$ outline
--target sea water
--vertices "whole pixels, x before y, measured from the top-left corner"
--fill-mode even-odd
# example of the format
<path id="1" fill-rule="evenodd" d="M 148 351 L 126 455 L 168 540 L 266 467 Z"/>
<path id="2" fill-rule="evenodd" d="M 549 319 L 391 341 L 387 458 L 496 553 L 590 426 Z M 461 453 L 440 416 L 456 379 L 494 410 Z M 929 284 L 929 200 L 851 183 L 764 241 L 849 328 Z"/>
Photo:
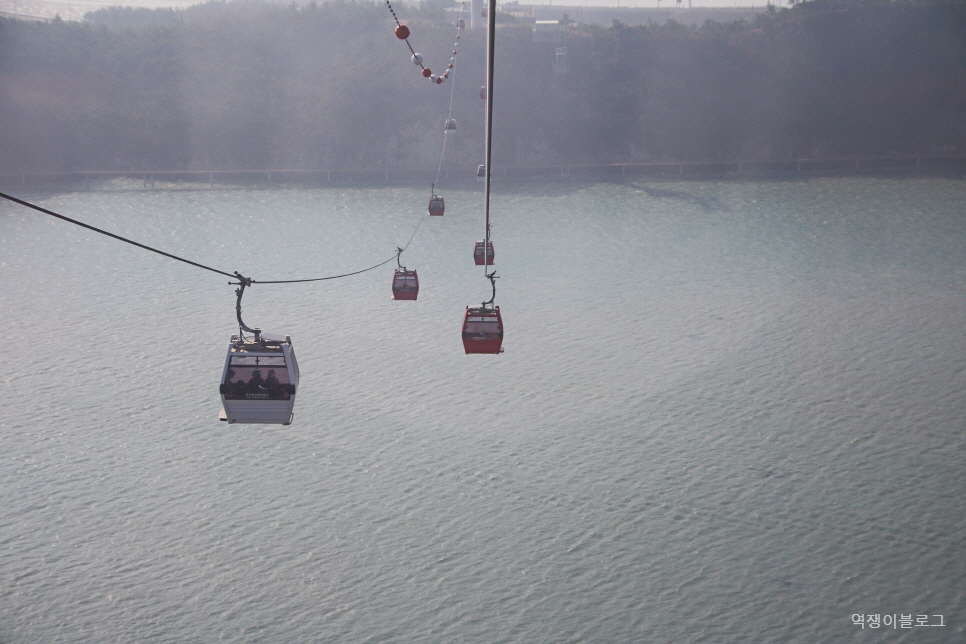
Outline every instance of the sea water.
<path id="1" fill-rule="evenodd" d="M 782 181 L 619 181 L 544 179 L 495 185 L 491 211 L 497 297 L 506 327 L 503 356 L 464 356 L 459 335 L 464 308 L 491 298 L 490 282 L 472 260 L 473 243 L 483 236 L 482 195 L 475 184 L 445 190 L 446 216 L 426 218 L 427 192 L 406 186 L 162 186 L 115 180 L 80 190 L 19 189 L 18 198 L 224 272 L 266 281 L 329 277 L 391 261 L 357 276 L 311 283 L 251 286 L 241 303 L 244 323 L 292 338 L 302 372 L 293 425 L 282 427 L 220 423 L 218 385 L 230 336 L 237 331 L 234 287 L 224 275 L 183 264 L 8 202 L 0 203 L 0 333 L 4 349 L 0 433 L 0 643 L 25 642 L 915 642 L 962 642 L 966 628 L 966 442 L 966 180 L 940 177 L 853 177 Z M 390 289 L 396 251 L 412 239 L 399 261 L 420 273 L 419 301 L 392 301 Z M 896 616 L 896 625 L 857 626 L 856 615 Z"/>

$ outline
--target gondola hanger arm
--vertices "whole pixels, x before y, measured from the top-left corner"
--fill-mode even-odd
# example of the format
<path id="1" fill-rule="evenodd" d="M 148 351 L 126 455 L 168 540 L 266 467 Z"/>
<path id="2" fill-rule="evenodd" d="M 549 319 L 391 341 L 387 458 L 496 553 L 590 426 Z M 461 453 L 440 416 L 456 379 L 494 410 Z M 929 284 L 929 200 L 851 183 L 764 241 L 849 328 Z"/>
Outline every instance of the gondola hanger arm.
<path id="1" fill-rule="evenodd" d="M 235 291 L 237 297 L 236 304 L 236 315 L 240 330 L 239 336 L 243 330 L 254 334 L 256 343 L 260 341 L 261 330 L 257 328 L 249 328 L 243 321 L 241 315 L 241 303 L 245 288 L 252 285 L 252 278 L 246 278 L 236 271 L 235 274 L 239 282 L 231 282 L 228 284 L 240 286 Z"/>
<path id="2" fill-rule="evenodd" d="M 492 286 L 492 296 L 490 300 L 483 303 L 483 306 L 493 305 L 495 298 L 495 289 L 496 291 L 495 280 L 499 278 L 496 275 L 496 271 L 492 271 L 494 272 L 487 273 L 486 276 L 490 281 Z"/>

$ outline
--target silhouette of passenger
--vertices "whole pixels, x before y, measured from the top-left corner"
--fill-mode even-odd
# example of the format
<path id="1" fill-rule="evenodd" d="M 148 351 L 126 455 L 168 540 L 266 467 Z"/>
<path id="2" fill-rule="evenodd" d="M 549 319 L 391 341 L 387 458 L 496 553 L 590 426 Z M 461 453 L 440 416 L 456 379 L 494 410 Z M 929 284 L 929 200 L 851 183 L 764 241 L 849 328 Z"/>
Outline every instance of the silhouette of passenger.
<path id="1" fill-rule="evenodd" d="M 270 396 L 277 396 L 279 392 L 279 381 L 275 374 L 275 369 L 269 369 L 264 385 L 268 390 Z"/>
<path id="2" fill-rule="evenodd" d="M 260 370 L 256 369 L 253 372 L 248 384 L 248 388 L 251 393 L 264 393 L 264 381 L 260 372 Z"/>

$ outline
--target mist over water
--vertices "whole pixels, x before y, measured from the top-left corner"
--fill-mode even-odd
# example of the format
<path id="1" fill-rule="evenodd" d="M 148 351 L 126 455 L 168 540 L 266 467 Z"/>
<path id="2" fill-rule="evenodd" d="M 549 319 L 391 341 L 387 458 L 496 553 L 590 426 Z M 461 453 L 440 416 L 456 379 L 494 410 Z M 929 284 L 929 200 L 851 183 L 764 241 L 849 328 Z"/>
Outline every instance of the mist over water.
<path id="1" fill-rule="evenodd" d="M 23 18 L 38 18 L 53 19 L 56 15 L 65 20 L 84 20 L 87 13 L 110 7 L 127 7 L 151 9 L 174 9 L 179 10 L 195 5 L 204 3 L 178 0 L 124 0 L 120 2 L 109 0 L 0 0 L 0 13 Z M 647 8 L 672 10 L 677 9 L 708 7 L 723 8 L 769 6 L 767 0 L 693 0 L 689 3 L 665 0 L 663 6 L 656 0 L 541 0 L 536 2 L 522 3 L 523 7 L 549 8 L 553 6 Z M 407 6 L 408 2 L 398 2 L 396 6 Z M 460 2 L 453 2 L 452 7 L 456 8 L 460 7 Z"/>
<path id="2" fill-rule="evenodd" d="M 857 178 L 796 181 L 587 182 L 543 180 L 493 187 L 493 233 L 506 354 L 466 357 L 458 335 L 464 307 L 489 298 L 489 284 L 472 261 L 472 245 L 483 233 L 479 186 L 444 189 L 446 216 L 424 219 L 401 263 L 420 272 L 418 302 L 390 300 L 391 263 L 363 275 L 311 285 L 253 285 L 242 302 L 245 323 L 292 336 L 302 375 L 291 427 L 219 424 L 218 382 L 235 320 L 235 296 L 227 278 L 169 260 L 6 202 L 0 205 L 5 404 L 0 412 L 0 642 L 232 641 L 237 642 L 952 642 L 966 629 L 963 392 L 966 387 L 966 235 L 961 178 Z M 204 264 L 264 281 L 336 275 L 390 259 L 424 217 L 428 191 L 389 186 L 238 189 L 143 185 L 119 180 L 76 192 L 16 194 L 49 209 Z M 851 624 L 852 613 L 944 616 L 946 626 L 867 630 Z"/>

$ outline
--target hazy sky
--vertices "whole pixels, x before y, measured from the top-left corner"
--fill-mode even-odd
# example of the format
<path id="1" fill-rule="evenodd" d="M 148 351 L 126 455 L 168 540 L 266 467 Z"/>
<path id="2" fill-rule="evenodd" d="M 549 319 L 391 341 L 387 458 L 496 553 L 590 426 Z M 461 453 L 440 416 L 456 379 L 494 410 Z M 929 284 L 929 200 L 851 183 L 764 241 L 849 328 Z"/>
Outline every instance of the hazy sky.
<path id="1" fill-rule="evenodd" d="M 13 14 L 25 17 L 51 18 L 59 14 L 62 18 L 80 20 L 85 13 L 105 6 L 126 6 L 152 8 L 165 7 L 178 8 L 198 3 L 187 0 L 0 0 L 0 13 L 7 15 Z M 555 6 L 613 7 L 645 8 L 662 8 L 673 9 L 677 7 L 676 0 L 647 0 L 537 0 L 533 2 L 520 1 L 520 5 Z M 762 6 L 766 4 L 765 0 L 691 0 L 692 7 L 741 7 Z M 681 7 L 686 8 L 689 0 L 682 0 Z M 779 0 L 779 6 L 784 6 L 786 0 Z M 280 3 L 288 4 L 288 0 L 276 0 Z"/>

